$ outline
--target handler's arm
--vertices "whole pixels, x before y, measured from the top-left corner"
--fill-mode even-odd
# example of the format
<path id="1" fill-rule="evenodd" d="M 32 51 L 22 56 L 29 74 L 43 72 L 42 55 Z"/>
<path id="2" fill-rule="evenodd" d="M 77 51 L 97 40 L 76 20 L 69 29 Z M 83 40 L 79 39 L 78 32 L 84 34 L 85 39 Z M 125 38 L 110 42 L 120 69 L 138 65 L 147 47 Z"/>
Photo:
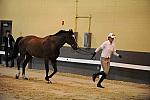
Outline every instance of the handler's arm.
<path id="1" fill-rule="evenodd" d="M 116 47 L 114 47 L 114 49 L 113 54 L 118 57 L 121 58 L 122 58 L 122 56 L 116 52 Z"/>
<path id="2" fill-rule="evenodd" d="M 93 58 L 96 54 L 98 52 L 102 49 L 104 48 L 104 43 L 96 49 L 93 54 L 91 58 L 92 60 Z"/>

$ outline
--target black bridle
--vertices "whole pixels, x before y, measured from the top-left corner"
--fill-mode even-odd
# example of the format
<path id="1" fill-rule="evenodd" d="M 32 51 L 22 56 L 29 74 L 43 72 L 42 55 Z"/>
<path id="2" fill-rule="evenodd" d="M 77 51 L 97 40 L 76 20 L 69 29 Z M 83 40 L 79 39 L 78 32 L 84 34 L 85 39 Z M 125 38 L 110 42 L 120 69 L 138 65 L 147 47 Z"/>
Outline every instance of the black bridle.
<path id="1" fill-rule="evenodd" d="M 83 55 L 92 55 L 94 54 L 89 51 L 85 50 L 78 46 L 78 49 L 74 51 L 76 52 Z"/>
<path id="2" fill-rule="evenodd" d="M 79 48 L 75 51 L 78 53 L 84 55 L 92 55 L 94 54 L 90 52 L 81 48 Z"/>

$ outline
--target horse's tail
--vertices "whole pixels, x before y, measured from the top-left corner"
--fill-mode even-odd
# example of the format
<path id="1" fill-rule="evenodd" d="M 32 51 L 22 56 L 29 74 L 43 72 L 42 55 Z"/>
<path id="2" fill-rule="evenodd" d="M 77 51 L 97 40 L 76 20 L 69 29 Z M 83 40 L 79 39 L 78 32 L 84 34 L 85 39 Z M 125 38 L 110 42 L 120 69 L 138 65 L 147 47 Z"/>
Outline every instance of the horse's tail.
<path id="1" fill-rule="evenodd" d="M 15 45 L 14 43 L 13 55 L 12 56 L 7 59 L 9 60 L 14 59 L 18 56 L 19 50 L 19 45 L 18 45 L 20 41 L 23 37 L 18 37 L 16 40 Z"/>
<path id="2" fill-rule="evenodd" d="M 18 37 L 16 40 L 15 44 L 14 45 L 13 54 L 13 58 L 16 58 L 18 56 L 19 50 L 19 45 L 18 45 L 20 41 L 23 37 Z"/>
<path id="3" fill-rule="evenodd" d="M 18 37 L 16 40 L 15 44 L 14 45 L 13 54 L 13 58 L 16 58 L 18 56 L 19 50 L 19 45 L 18 45 L 20 41 L 23 37 Z"/>

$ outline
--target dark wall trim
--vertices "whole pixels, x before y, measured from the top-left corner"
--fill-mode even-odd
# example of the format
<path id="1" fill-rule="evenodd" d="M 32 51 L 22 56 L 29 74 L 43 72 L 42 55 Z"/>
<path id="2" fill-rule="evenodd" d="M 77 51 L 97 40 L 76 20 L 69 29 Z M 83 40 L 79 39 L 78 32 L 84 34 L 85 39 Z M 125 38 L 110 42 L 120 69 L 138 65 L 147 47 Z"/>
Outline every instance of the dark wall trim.
<path id="1" fill-rule="evenodd" d="M 124 57 L 121 59 L 117 57 L 113 56 L 112 57 L 111 61 L 114 62 L 124 63 L 131 64 L 142 65 L 146 66 L 150 66 L 150 53 L 146 52 L 140 52 L 126 51 L 118 50 L 116 51 Z M 90 55 L 87 53 L 83 51 L 79 50 L 77 51 L 81 53 L 77 53 L 76 51 L 69 47 L 63 47 L 62 49 L 61 47 L 60 53 L 60 57 L 74 58 L 81 59 L 87 59 L 87 60 L 91 58 L 92 55 Z M 95 48 L 85 49 L 87 48 L 81 48 L 84 50 L 90 53 L 93 53 L 95 50 Z M 97 53 L 95 59 L 98 60 L 100 59 L 100 53 Z"/>
<path id="2" fill-rule="evenodd" d="M 107 79 L 113 80 L 117 80 L 131 82 L 142 83 L 146 84 L 150 84 L 150 71 L 146 71 L 134 69 L 122 68 L 117 67 L 113 66 L 111 66 L 110 71 L 108 75 Z M 91 75 L 99 71 L 98 67 L 99 67 L 98 65 L 86 64 L 77 63 L 67 62 L 58 61 L 58 72 L 72 73 L 75 74 L 83 75 L 88 76 L 93 76 Z M 34 58 L 32 62 L 32 68 L 35 69 L 45 69 L 44 64 L 44 63 L 43 59 Z M 50 65 L 50 69 L 53 70 L 52 65 Z"/>

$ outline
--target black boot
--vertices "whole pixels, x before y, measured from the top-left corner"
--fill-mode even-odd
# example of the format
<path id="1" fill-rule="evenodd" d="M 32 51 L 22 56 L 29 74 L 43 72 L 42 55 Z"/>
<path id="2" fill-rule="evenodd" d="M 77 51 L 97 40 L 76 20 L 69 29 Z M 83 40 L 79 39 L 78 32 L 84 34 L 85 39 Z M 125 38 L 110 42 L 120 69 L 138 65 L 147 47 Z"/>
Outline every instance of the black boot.
<path id="1" fill-rule="evenodd" d="M 93 74 L 92 77 L 93 82 L 95 82 L 95 80 L 97 76 L 96 74 Z"/>
<path id="2" fill-rule="evenodd" d="M 9 67 L 14 67 L 14 60 L 11 61 L 11 66 Z"/>
<path id="3" fill-rule="evenodd" d="M 97 87 L 104 88 L 106 88 L 101 85 L 101 84 L 97 84 Z"/>
<path id="4" fill-rule="evenodd" d="M 97 73 L 96 73 L 92 75 L 92 79 L 94 83 L 96 78 L 98 75 L 103 75 L 104 73 L 104 71 L 102 71 Z"/>
<path id="5" fill-rule="evenodd" d="M 6 61 L 6 67 L 9 67 L 8 61 Z"/>
<path id="6" fill-rule="evenodd" d="M 97 84 L 97 87 L 104 88 L 101 84 L 106 77 L 106 74 L 104 72 L 101 78 Z"/>

